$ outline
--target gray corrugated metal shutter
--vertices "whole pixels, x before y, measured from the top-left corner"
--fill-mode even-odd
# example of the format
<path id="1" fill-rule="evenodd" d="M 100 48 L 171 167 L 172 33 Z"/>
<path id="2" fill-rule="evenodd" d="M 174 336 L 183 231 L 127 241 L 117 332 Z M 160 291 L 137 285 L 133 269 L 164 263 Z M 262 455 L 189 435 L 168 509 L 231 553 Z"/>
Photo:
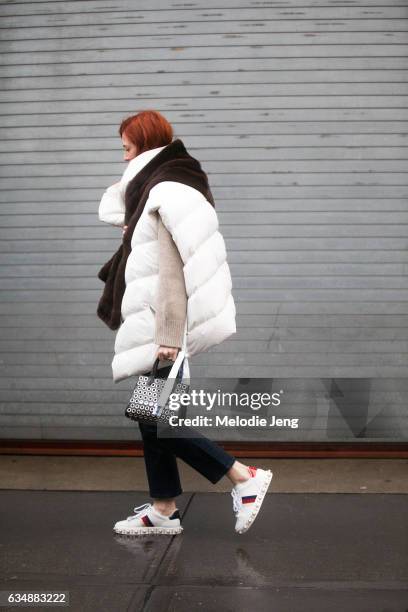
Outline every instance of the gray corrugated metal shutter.
<path id="1" fill-rule="evenodd" d="M 371 379 L 371 390 L 384 388 L 378 378 L 407 377 L 407 107 L 407 78 L 408 8 L 398 0 L 357 0 L 344 6 L 307 0 L 287 0 L 279 5 L 249 1 L 146 2 L 87 0 L 66 2 L 2 2 L 1 9 L 2 90 L 1 285 L 1 426 L 4 437 L 131 439 L 136 432 L 123 417 L 123 408 L 133 381 L 113 385 L 110 368 L 114 336 L 94 314 L 102 288 L 96 272 L 117 247 L 121 231 L 101 224 L 96 215 L 103 188 L 117 180 L 124 168 L 117 128 L 122 118 L 144 108 L 157 108 L 173 123 L 177 135 L 208 172 L 228 250 L 238 314 L 238 335 L 211 352 L 195 357 L 191 367 L 211 375 Z M 406 394 L 401 392 L 391 407 L 397 413 Z"/>

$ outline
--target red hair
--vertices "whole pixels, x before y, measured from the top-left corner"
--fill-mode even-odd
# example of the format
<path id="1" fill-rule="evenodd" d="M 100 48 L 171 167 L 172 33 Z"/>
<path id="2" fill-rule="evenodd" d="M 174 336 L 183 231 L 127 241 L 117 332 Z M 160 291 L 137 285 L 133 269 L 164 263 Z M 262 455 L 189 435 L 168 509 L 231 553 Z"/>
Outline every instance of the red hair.
<path id="1" fill-rule="evenodd" d="M 158 111 L 150 110 L 144 110 L 123 120 L 119 128 L 119 133 L 121 137 L 124 132 L 132 143 L 136 145 L 138 154 L 151 149 L 167 145 L 172 142 L 173 134 L 173 130 L 170 124 Z"/>

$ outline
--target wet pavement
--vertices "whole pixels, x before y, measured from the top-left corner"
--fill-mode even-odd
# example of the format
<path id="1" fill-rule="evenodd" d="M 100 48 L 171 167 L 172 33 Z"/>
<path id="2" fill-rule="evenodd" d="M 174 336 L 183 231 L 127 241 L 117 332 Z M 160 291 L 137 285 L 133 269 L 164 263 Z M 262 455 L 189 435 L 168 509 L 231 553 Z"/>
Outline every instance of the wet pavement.
<path id="1" fill-rule="evenodd" d="M 253 526 L 245 535 L 235 534 L 231 495 L 227 493 L 186 493 L 178 498 L 184 532 L 179 536 L 132 538 L 115 534 L 112 530 L 113 523 L 133 513 L 133 508 L 149 500 L 144 492 L 25 491 L 5 490 L 0 492 L 1 534 L 1 590 L 69 592 L 70 602 L 69 610 L 76 612 L 193 612 L 264 612 L 408 612 L 408 496 L 401 494 L 379 494 L 269 493 Z M 24 609 L 47 610 L 51 607 L 30 607 Z M 8 606 L 0 610 L 16 610 L 20 608 Z"/>

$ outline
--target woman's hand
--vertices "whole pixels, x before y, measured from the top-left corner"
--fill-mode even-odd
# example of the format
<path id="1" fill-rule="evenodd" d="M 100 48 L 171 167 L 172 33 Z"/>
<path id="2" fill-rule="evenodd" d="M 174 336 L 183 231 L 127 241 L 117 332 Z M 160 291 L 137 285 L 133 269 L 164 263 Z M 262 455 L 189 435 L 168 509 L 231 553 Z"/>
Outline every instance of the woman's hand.
<path id="1" fill-rule="evenodd" d="M 157 353 L 157 358 L 161 361 L 168 359 L 174 361 L 176 361 L 175 360 L 180 349 L 178 347 L 174 347 L 160 346 Z"/>
<path id="2" fill-rule="evenodd" d="M 122 236 L 124 236 L 124 235 L 127 230 L 128 226 L 126 225 L 124 225 L 122 229 Z"/>

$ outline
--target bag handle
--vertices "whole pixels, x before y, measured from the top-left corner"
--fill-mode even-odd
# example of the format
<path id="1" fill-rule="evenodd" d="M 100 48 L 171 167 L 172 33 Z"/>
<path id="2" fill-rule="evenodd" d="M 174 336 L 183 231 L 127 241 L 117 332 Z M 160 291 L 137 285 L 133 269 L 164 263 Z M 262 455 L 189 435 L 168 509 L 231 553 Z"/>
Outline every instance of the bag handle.
<path id="1" fill-rule="evenodd" d="M 187 318 L 185 323 L 182 347 L 178 354 L 170 371 L 167 379 L 156 405 L 153 410 L 153 414 L 159 417 L 163 409 L 167 402 L 169 397 L 173 390 L 177 378 L 183 378 L 183 368 L 186 357 L 185 356 L 187 333 Z M 158 358 L 155 362 L 156 368 L 154 373 L 153 370 L 148 382 L 149 385 L 150 378 L 154 377 L 156 371 L 157 373 L 157 366 Z"/>
<path id="2" fill-rule="evenodd" d="M 184 359 L 188 359 L 185 356 L 186 345 L 187 331 L 187 321 L 186 319 L 184 329 L 182 346 L 178 353 L 177 357 L 173 364 L 168 376 L 170 378 L 182 378 L 183 376 Z M 156 358 L 150 375 L 147 382 L 147 385 L 151 385 L 157 376 L 158 366 L 160 362 L 159 358 Z M 189 375 L 189 369 L 188 371 L 188 377 Z M 181 360 L 183 363 L 180 364 Z M 180 358 L 183 357 L 183 360 Z"/>
<path id="3" fill-rule="evenodd" d="M 184 352 L 181 356 L 179 355 L 183 352 L 180 350 L 175 361 L 174 362 L 172 367 L 169 373 L 168 377 L 181 379 L 183 371 L 181 360 L 182 356 L 184 363 Z M 157 358 L 154 363 L 153 368 L 147 382 L 149 386 L 154 382 L 154 380 L 157 376 L 158 366 L 161 361 Z"/>
<path id="4" fill-rule="evenodd" d="M 154 363 L 151 373 L 148 378 L 147 385 L 151 385 L 156 377 L 157 377 L 158 371 L 158 366 L 160 362 L 159 358 L 157 358 Z M 183 362 L 179 367 L 177 372 L 176 377 L 177 378 L 181 379 L 183 374 L 184 356 Z M 174 363 L 170 371 L 169 376 L 173 372 L 174 368 Z M 181 351 L 179 351 L 178 355 L 179 357 L 179 355 Z"/>

